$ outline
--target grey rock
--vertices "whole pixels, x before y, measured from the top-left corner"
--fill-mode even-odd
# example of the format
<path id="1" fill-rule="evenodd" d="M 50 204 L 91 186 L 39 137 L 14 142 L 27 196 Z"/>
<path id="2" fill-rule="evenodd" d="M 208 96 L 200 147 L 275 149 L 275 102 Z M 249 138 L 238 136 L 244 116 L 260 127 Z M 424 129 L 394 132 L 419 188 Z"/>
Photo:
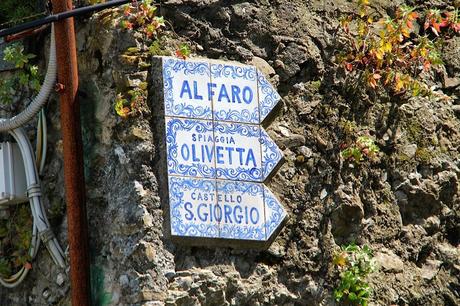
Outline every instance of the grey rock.
<path id="1" fill-rule="evenodd" d="M 60 273 L 57 275 L 56 282 L 58 286 L 62 286 L 64 283 L 66 278 L 64 274 L 62 273 Z"/>
<path id="2" fill-rule="evenodd" d="M 404 262 L 396 255 L 390 250 L 386 249 L 383 250 L 378 252 L 375 256 L 376 263 L 384 270 L 382 271 L 393 273 L 399 273 L 403 271 L 404 267 Z"/>

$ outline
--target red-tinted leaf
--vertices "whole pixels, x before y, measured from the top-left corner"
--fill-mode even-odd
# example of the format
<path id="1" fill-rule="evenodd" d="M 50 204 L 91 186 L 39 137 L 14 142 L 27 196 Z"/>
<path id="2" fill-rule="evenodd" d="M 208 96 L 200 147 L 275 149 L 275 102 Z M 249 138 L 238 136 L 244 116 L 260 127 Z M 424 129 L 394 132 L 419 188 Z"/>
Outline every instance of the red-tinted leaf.
<path id="1" fill-rule="evenodd" d="M 351 63 L 347 62 L 345 64 L 346 69 L 351 72 L 353 69 L 353 65 Z"/>

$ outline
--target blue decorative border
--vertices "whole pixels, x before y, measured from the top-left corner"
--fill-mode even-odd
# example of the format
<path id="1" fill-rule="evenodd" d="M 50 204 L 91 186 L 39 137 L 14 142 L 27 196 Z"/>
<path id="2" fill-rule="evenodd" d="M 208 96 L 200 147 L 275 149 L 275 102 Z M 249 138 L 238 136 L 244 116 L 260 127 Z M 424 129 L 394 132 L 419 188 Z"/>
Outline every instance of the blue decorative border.
<path id="1" fill-rule="evenodd" d="M 195 179 L 189 178 L 169 177 L 169 190 L 171 226 L 171 234 L 179 236 L 204 237 L 213 238 L 219 238 L 219 228 L 217 223 L 202 223 L 190 221 L 191 222 L 184 222 L 184 216 L 182 216 L 182 210 L 185 204 L 184 197 L 185 192 L 198 189 L 204 192 L 209 192 L 207 193 L 215 192 L 215 180 Z"/>
<path id="2" fill-rule="evenodd" d="M 251 112 L 247 109 L 239 110 L 218 110 L 220 111 L 215 110 L 214 112 L 214 116 L 215 120 L 235 122 L 252 123 L 259 123 L 259 119 L 258 106 Z"/>
<path id="3" fill-rule="evenodd" d="M 277 92 L 270 83 L 259 70 L 258 73 L 258 83 L 259 91 L 262 95 L 259 95 L 260 115 L 260 122 L 262 122 L 273 109 L 281 99 L 280 95 Z"/>
<path id="4" fill-rule="evenodd" d="M 252 111 L 246 109 L 240 110 L 220 110 L 218 111 L 214 110 L 214 120 L 253 123 L 259 124 L 259 106 L 257 84 L 257 72 L 255 68 L 250 66 L 244 66 L 225 64 L 211 64 L 211 80 L 221 78 L 243 79 L 247 81 L 255 83 L 254 101 L 256 105 Z"/>
<path id="5" fill-rule="evenodd" d="M 264 181 L 270 174 L 277 165 L 283 158 L 283 153 L 273 141 L 261 126 L 260 131 L 260 136 L 262 147 L 262 156 L 263 178 Z"/>
<path id="6" fill-rule="evenodd" d="M 209 63 L 205 62 L 199 62 L 187 61 L 171 58 L 163 58 L 163 72 L 164 94 L 165 116 L 176 116 L 193 118 L 204 119 L 211 119 L 212 115 L 211 106 L 205 107 L 188 105 L 185 103 L 175 103 L 174 98 L 173 78 L 175 74 L 182 72 L 186 75 L 205 75 L 210 77 Z"/>
<path id="7" fill-rule="evenodd" d="M 265 240 L 265 208 L 263 204 L 260 211 L 263 220 L 259 226 L 251 226 L 228 224 L 223 223 L 220 227 L 220 238 L 227 238 L 245 240 L 257 240 L 261 241 Z M 250 183 L 226 181 L 218 181 L 217 192 L 219 194 L 223 193 L 228 194 L 239 193 L 243 195 L 248 193 L 250 196 L 263 198 L 264 194 L 263 185 L 256 183 Z"/>
<path id="8" fill-rule="evenodd" d="M 216 177 L 219 178 L 231 180 L 261 181 L 262 177 L 262 163 L 258 168 L 254 168 L 248 169 L 240 166 L 236 168 L 225 168 L 221 167 L 216 164 Z M 215 138 L 218 131 L 224 135 L 241 135 L 249 137 L 254 137 L 259 142 L 258 145 L 260 145 L 260 127 L 257 125 L 250 125 L 235 123 L 229 123 L 215 122 L 214 131 Z M 257 152 L 253 152 L 257 155 L 254 157 L 258 159 Z"/>
<path id="9" fill-rule="evenodd" d="M 211 63 L 211 74 L 212 78 L 218 78 L 220 77 L 236 79 L 243 79 L 249 81 L 257 81 L 257 72 L 255 68 L 251 66 L 245 66 L 226 64 L 217 64 Z"/>
<path id="10" fill-rule="evenodd" d="M 193 130 L 197 133 L 203 133 L 210 132 L 212 135 L 213 126 L 211 121 L 202 121 L 194 119 L 187 119 L 171 118 L 170 120 L 166 119 L 166 133 L 167 155 L 168 174 L 173 174 L 187 176 L 210 178 L 216 178 L 215 174 L 214 161 L 212 166 L 209 166 L 203 163 L 194 163 L 191 165 L 186 165 L 177 161 L 178 151 L 178 147 L 176 139 L 177 132 L 181 130 L 185 130 L 189 131 Z"/>
<path id="11" fill-rule="evenodd" d="M 265 210 L 266 214 L 265 217 L 266 223 L 265 221 L 266 233 L 266 240 L 269 240 L 274 231 L 278 228 L 283 221 L 286 216 L 286 212 L 279 202 L 268 188 L 264 185 L 264 190 Z"/>

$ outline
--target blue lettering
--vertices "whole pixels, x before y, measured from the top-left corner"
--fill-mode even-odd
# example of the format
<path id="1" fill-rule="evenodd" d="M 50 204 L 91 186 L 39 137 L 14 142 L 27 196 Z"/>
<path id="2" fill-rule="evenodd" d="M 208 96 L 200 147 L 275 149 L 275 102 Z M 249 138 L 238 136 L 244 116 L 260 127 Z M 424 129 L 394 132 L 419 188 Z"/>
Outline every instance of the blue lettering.
<path id="1" fill-rule="evenodd" d="M 197 81 L 193 81 L 194 89 L 194 99 L 201 100 L 203 100 L 203 97 L 202 96 L 198 94 L 198 86 Z"/>
<path id="2" fill-rule="evenodd" d="M 242 219 L 243 217 L 242 213 L 242 209 L 241 206 L 238 205 L 234 207 L 234 214 L 233 212 L 234 219 L 237 224 L 241 224 Z M 239 210 L 239 214 L 237 214 L 237 209 Z"/>
<path id="3" fill-rule="evenodd" d="M 260 217 L 259 212 L 255 207 L 252 207 L 250 210 L 250 217 L 251 221 L 253 224 L 257 224 L 259 220 Z"/>
<path id="4" fill-rule="evenodd" d="M 224 163 L 223 157 L 223 153 L 221 152 L 224 148 L 220 146 L 217 146 L 216 149 L 216 157 L 217 163 L 222 164 Z"/>
<path id="5" fill-rule="evenodd" d="M 190 86 L 187 80 L 184 80 L 181 91 L 180 96 L 180 98 L 183 98 L 183 95 L 186 93 L 188 93 L 189 97 L 189 99 L 192 99 L 192 95 L 191 91 Z"/>
<path id="6" fill-rule="evenodd" d="M 235 103 L 236 100 L 238 100 L 238 103 L 241 103 L 240 96 L 239 97 L 241 90 L 238 86 L 233 85 L 231 86 L 232 92 L 232 103 Z"/>
<path id="7" fill-rule="evenodd" d="M 202 213 L 201 211 L 203 207 L 205 208 L 208 206 L 204 203 L 203 203 L 199 204 L 199 205 L 197 209 L 197 212 L 198 216 L 201 221 L 206 222 L 208 217 L 208 213 L 206 212 Z"/>
<path id="8" fill-rule="evenodd" d="M 243 164 L 243 152 L 245 151 L 244 148 L 236 148 L 235 150 L 239 153 L 239 156 L 240 166 L 244 165 Z"/>
<path id="9" fill-rule="evenodd" d="M 224 84 L 222 84 L 219 95 L 218 100 L 218 102 L 221 102 L 223 97 L 225 97 L 227 100 L 227 102 L 230 102 L 230 99 L 227 92 L 226 88 Z"/>
<path id="10" fill-rule="evenodd" d="M 222 219 L 222 210 L 220 206 L 221 205 L 216 205 L 214 211 L 214 217 L 216 221 L 216 222 L 220 222 Z"/>
<path id="11" fill-rule="evenodd" d="M 189 159 L 190 155 L 189 149 L 187 145 L 185 144 L 183 144 L 181 148 L 181 154 L 183 159 L 187 161 Z"/>
<path id="12" fill-rule="evenodd" d="M 225 148 L 227 152 L 228 151 L 229 166 L 230 165 L 232 165 L 232 156 L 231 152 L 235 150 L 234 149 L 233 147 L 227 147 Z"/>
<path id="13" fill-rule="evenodd" d="M 248 222 L 248 218 L 249 220 L 248 215 L 248 208 L 249 207 L 245 206 L 245 222 L 247 226 Z"/>
<path id="14" fill-rule="evenodd" d="M 215 89 L 216 85 L 215 83 L 208 83 L 208 100 L 212 100 L 213 97 L 215 93 L 213 89 L 214 87 Z"/>
<path id="15" fill-rule="evenodd" d="M 192 134 L 192 141 L 196 142 L 196 134 Z"/>
<path id="16" fill-rule="evenodd" d="M 186 211 L 185 218 L 190 221 L 191 220 L 194 218 L 194 215 L 192 211 L 191 212 L 192 204 L 193 203 L 187 202 L 184 204 L 184 208 Z"/>
<path id="17" fill-rule="evenodd" d="M 224 211 L 225 219 L 225 223 L 228 223 L 226 222 L 232 223 L 231 216 L 231 214 L 232 210 L 230 206 L 226 205 L 224 205 Z M 228 219 L 230 221 L 227 221 L 227 217 Z"/>
<path id="18" fill-rule="evenodd" d="M 243 89 L 243 99 L 246 104 L 250 104 L 252 102 L 253 98 L 253 93 L 250 87 L 246 86 Z M 248 93 L 249 95 L 249 96 L 247 95 Z"/>
<path id="19" fill-rule="evenodd" d="M 195 144 L 192 144 L 191 149 L 192 147 L 192 160 L 195 162 L 200 162 L 200 160 L 196 155 L 196 151 Z"/>
<path id="20" fill-rule="evenodd" d="M 212 158 L 213 152 L 212 148 L 206 145 L 205 148 L 207 157 L 209 162 L 211 162 Z"/>
<path id="21" fill-rule="evenodd" d="M 249 162 L 252 161 L 253 165 L 253 167 L 256 167 L 256 163 L 254 154 L 252 149 L 250 148 L 249 148 L 247 156 L 246 163 L 245 165 L 248 166 Z"/>

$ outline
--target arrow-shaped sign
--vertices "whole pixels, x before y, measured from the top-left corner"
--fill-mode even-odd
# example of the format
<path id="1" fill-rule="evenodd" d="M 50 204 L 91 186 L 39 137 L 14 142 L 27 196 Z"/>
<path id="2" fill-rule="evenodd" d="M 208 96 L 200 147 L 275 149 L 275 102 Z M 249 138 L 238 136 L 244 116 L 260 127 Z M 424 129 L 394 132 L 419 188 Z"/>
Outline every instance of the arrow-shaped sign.
<path id="1" fill-rule="evenodd" d="M 164 57 L 162 63 L 166 134 L 171 230 L 172 236 L 216 238 L 261 241 L 268 241 L 286 217 L 286 212 L 274 195 L 263 183 L 283 158 L 282 152 L 272 140 L 260 124 L 281 99 L 272 86 L 256 68 L 251 66 L 204 60 L 182 60 L 174 58 Z"/>

